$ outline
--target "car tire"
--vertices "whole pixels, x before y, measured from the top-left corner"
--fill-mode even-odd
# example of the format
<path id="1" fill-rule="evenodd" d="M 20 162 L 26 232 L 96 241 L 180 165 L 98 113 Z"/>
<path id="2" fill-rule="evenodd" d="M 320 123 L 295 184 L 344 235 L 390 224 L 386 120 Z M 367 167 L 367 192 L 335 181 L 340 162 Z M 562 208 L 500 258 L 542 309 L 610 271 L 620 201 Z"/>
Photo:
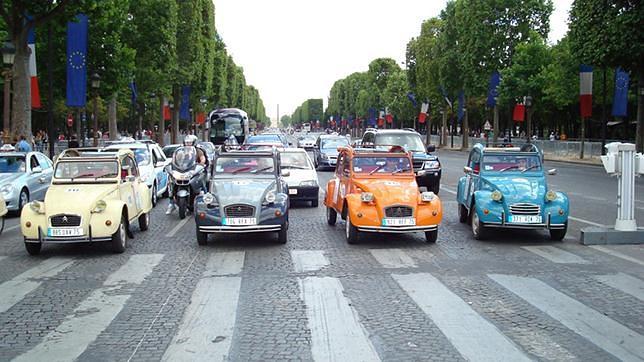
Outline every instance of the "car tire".
<path id="1" fill-rule="evenodd" d="M 282 225 L 280 231 L 278 231 L 278 243 L 282 244 L 286 244 L 288 240 L 288 228 L 286 223 Z"/>
<path id="2" fill-rule="evenodd" d="M 428 191 L 427 187 L 423 186 L 420 186 L 419 188 L 419 192 L 421 193 L 426 192 Z"/>
<path id="3" fill-rule="evenodd" d="M 139 216 L 138 221 L 139 226 L 141 231 L 146 231 L 149 229 L 150 221 L 150 213 L 148 212 L 149 213 L 144 213 Z"/>
<path id="4" fill-rule="evenodd" d="M 459 222 L 462 223 L 466 223 L 468 219 L 468 211 L 464 205 L 460 204 L 458 206 L 458 210 Z"/>
<path id="5" fill-rule="evenodd" d="M 336 210 L 330 207 L 327 207 L 326 212 L 327 221 L 328 225 L 333 226 L 336 224 L 337 218 L 337 214 Z"/>
<path id="6" fill-rule="evenodd" d="M 311 205 L 313 208 L 317 208 L 319 205 L 319 201 L 320 200 L 316 199 L 311 201 Z"/>
<path id="7" fill-rule="evenodd" d="M 158 201 L 157 192 L 157 186 L 156 181 L 153 185 L 151 192 L 152 193 L 151 196 L 152 207 L 155 207 Z"/>
<path id="8" fill-rule="evenodd" d="M 435 230 L 431 231 L 427 231 L 425 232 L 426 242 L 429 243 L 436 243 L 438 234 L 438 230 Z"/>
<path id="9" fill-rule="evenodd" d="M 208 239 L 208 234 L 203 232 L 199 231 L 198 226 L 196 226 L 196 237 L 198 245 L 202 246 L 207 245 Z"/>
<path id="10" fill-rule="evenodd" d="M 345 227 L 346 239 L 348 244 L 356 244 L 358 240 L 358 235 L 359 233 L 357 229 L 351 222 L 350 217 L 348 211 L 347 214 L 345 222 Z"/>
<path id="11" fill-rule="evenodd" d="M 564 238 L 567 232 L 567 221 L 563 229 L 550 229 L 549 231 L 551 240 L 554 241 L 562 241 Z"/>
<path id="12" fill-rule="evenodd" d="M 127 218 L 123 215 L 116 231 L 112 236 L 112 248 L 113 252 L 118 253 L 122 253 L 125 251 L 127 244 Z"/>
<path id="13" fill-rule="evenodd" d="M 18 208 L 17 212 L 19 216 L 23 207 L 28 203 L 29 203 L 29 193 L 27 189 L 23 188 L 20 193 L 19 195 L 18 202 Z"/>
<path id="14" fill-rule="evenodd" d="M 432 187 L 432 192 L 437 195 L 439 194 L 440 188 L 440 184 L 437 184 Z"/>
<path id="15" fill-rule="evenodd" d="M 177 201 L 179 214 L 180 219 L 184 219 L 186 216 L 186 211 L 187 207 L 186 203 L 187 199 L 183 197 L 179 197 Z"/>
<path id="16" fill-rule="evenodd" d="M 481 222 L 477 212 L 473 204 L 471 211 L 472 210 L 470 217 L 470 222 L 473 235 L 475 240 L 484 240 L 486 236 L 487 231 L 483 223 Z"/>
<path id="17" fill-rule="evenodd" d="M 41 250 L 42 244 L 43 243 L 33 243 L 25 242 L 25 247 L 29 255 L 34 256 L 39 255 Z"/>
<path id="18" fill-rule="evenodd" d="M 169 187 L 170 189 L 169 183 L 169 179 L 166 183 L 166 187 L 164 193 L 162 195 L 163 198 L 168 198 L 169 196 Z"/>

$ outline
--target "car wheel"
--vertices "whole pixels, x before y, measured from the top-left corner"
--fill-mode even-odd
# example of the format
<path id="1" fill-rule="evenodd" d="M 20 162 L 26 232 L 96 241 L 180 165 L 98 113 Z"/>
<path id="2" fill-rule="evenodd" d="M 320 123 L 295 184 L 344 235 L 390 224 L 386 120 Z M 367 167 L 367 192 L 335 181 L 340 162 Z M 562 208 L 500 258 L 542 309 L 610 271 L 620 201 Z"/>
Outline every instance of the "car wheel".
<path id="1" fill-rule="evenodd" d="M 1 222 L 0 231 L 0 235 L 3 231 L 5 226 L 5 221 L 4 217 L 1 217 Z"/>
<path id="2" fill-rule="evenodd" d="M 40 254 L 42 243 L 33 243 L 25 242 L 25 246 L 27 251 L 29 255 L 35 256 Z"/>
<path id="3" fill-rule="evenodd" d="M 432 192 L 437 195 L 439 194 L 440 188 L 440 184 L 438 183 L 432 187 Z"/>
<path id="4" fill-rule="evenodd" d="M 319 206 L 319 202 L 318 199 L 313 200 L 311 202 L 311 206 L 315 208 L 317 208 Z"/>
<path id="5" fill-rule="evenodd" d="M 350 217 L 348 211 L 347 214 L 345 222 L 345 230 L 347 242 L 349 244 L 355 244 L 358 240 L 358 231 L 356 227 L 351 223 Z"/>
<path id="6" fill-rule="evenodd" d="M 156 182 L 153 184 L 151 202 L 152 200 L 152 206 L 155 207 L 158 201 L 157 192 L 157 186 Z"/>
<path id="7" fill-rule="evenodd" d="M 438 230 L 435 230 L 431 231 L 426 231 L 425 233 L 426 241 L 429 243 L 436 243 L 438 234 Z"/>
<path id="8" fill-rule="evenodd" d="M 112 248 L 113 252 L 118 253 L 123 253 L 125 250 L 127 242 L 127 230 L 126 232 L 127 225 L 127 221 L 125 217 L 126 216 L 122 216 L 121 221 L 116 231 L 112 236 Z"/>
<path id="9" fill-rule="evenodd" d="M 458 206 L 458 210 L 459 222 L 464 223 L 466 223 L 468 218 L 468 211 L 465 207 L 464 205 L 460 204 Z"/>
<path id="10" fill-rule="evenodd" d="M 208 234 L 200 231 L 198 227 L 197 225 L 196 230 L 196 236 L 198 245 L 204 246 L 202 245 L 207 245 L 208 238 Z"/>
<path id="11" fill-rule="evenodd" d="M 549 231 L 551 240 L 556 241 L 562 241 L 565 236 L 567 232 L 567 221 L 563 229 L 550 229 Z"/>
<path id="12" fill-rule="evenodd" d="M 186 216 L 186 211 L 187 207 L 186 202 L 187 201 L 186 198 L 182 197 L 180 198 L 178 198 L 178 205 L 179 215 L 180 219 L 184 219 Z"/>
<path id="13" fill-rule="evenodd" d="M 480 221 L 478 214 L 473 205 L 470 220 L 471 218 L 471 226 L 473 235 L 476 240 L 483 240 L 485 237 L 486 232 L 484 224 Z"/>
<path id="14" fill-rule="evenodd" d="M 168 198 L 169 196 L 169 187 L 170 189 L 169 183 L 169 179 L 166 183 L 166 187 L 164 193 L 162 195 L 163 198 Z"/>
<path id="15" fill-rule="evenodd" d="M 288 230 L 287 225 L 286 223 L 282 225 L 280 230 L 278 233 L 278 243 L 282 244 L 286 244 L 288 239 Z"/>
<path id="16" fill-rule="evenodd" d="M 330 207 L 327 207 L 326 212 L 327 221 L 328 225 L 334 226 L 336 224 L 337 218 L 337 214 L 336 210 Z"/>
<path id="17" fill-rule="evenodd" d="M 20 193 L 18 203 L 19 201 L 18 208 L 18 213 L 19 215 L 21 211 L 25 204 L 29 203 L 29 194 L 27 190 L 28 189 L 23 188 Z"/>
<path id="18" fill-rule="evenodd" d="M 139 216 L 138 220 L 139 226 L 141 231 L 145 231 L 149 229 L 150 221 L 150 213 L 148 212 L 149 213 L 144 213 Z"/>

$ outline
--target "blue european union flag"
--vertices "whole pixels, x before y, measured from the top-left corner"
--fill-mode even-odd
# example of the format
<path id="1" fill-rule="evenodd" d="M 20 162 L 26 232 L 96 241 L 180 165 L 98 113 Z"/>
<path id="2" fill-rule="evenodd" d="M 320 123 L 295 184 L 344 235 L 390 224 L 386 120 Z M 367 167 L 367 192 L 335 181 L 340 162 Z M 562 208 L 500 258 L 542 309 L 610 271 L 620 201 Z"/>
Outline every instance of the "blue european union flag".
<path id="1" fill-rule="evenodd" d="M 136 84 L 133 80 L 131 83 L 130 81 L 129 87 L 131 91 L 131 102 L 133 105 L 136 104 L 138 95 L 137 93 L 137 89 Z"/>
<path id="2" fill-rule="evenodd" d="M 182 96 L 180 110 L 180 119 L 183 120 L 190 120 L 190 113 L 189 109 L 190 101 L 190 93 L 191 89 L 190 86 L 183 86 L 182 89 Z"/>
<path id="3" fill-rule="evenodd" d="M 88 17 L 83 14 L 76 15 L 76 22 L 68 22 L 67 27 L 67 71 L 66 94 L 66 105 L 69 107 L 83 107 L 86 105 L 87 71 L 87 51 L 88 29 Z"/>
<path id="4" fill-rule="evenodd" d="M 613 104 L 612 111 L 612 115 L 616 117 L 626 117 L 627 115 L 628 94 L 629 84 L 629 73 L 618 67 L 615 73 L 615 87 Z"/>
<path id="5" fill-rule="evenodd" d="M 375 127 L 376 123 L 376 109 L 374 108 L 369 108 L 368 113 L 368 118 L 367 122 L 368 126 L 373 127 Z"/>
<path id="6" fill-rule="evenodd" d="M 415 108 L 417 108 L 417 103 L 415 95 L 413 92 L 408 92 L 407 95 L 408 98 L 414 107 Z"/>
<path id="7" fill-rule="evenodd" d="M 489 82 L 487 102 L 486 102 L 488 107 L 492 108 L 496 106 L 496 97 L 498 97 L 498 85 L 499 87 L 501 77 L 498 71 L 494 71 L 491 77 Z"/>
<path id="8" fill-rule="evenodd" d="M 464 92 L 465 91 L 461 90 L 458 95 L 458 102 L 457 119 L 459 123 L 460 123 L 464 115 Z"/>

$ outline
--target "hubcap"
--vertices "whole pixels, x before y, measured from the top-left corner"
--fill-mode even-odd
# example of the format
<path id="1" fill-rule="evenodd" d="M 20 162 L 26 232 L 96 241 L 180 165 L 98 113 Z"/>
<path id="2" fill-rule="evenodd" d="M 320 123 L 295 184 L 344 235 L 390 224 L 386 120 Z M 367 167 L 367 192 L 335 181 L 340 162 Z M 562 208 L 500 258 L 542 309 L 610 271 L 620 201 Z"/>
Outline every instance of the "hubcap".
<path id="1" fill-rule="evenodd" d="M 156 204 L 157 200 L 157 189 L 156 184 L 153 188 L 153 194 L 152 196 L 153 204 Z"/>
<path id="2" fill-rule="evenodd" d="M 350 220 L 348 214 L 345 222 L 345 226 L 346 234 L 347 238 L 349 238 L 350 230 Z"/>
<path id="3" fill-rule="evenodd" d="M 28 202 L 28 197 L 26 193 L 24 192 L 22 192 L 20 196 L 21 204 L 23 206 L 27 204 Z"/>
<path id="4" fill-rule="evenodd" d="M 474 234 L 477 235 L 478 235 L 479 229 L 479 218 L 475 210 L 472 215 L 472 229 Z"/>
<path id="5" fill-rule="evenodd" d="M 120 231 L 121 243 L 123 247 L 125 247 L 126 239 L 127 235 L 126 237 L 125 227 L 123 223 L 121 223 L 119 233 Z"/>

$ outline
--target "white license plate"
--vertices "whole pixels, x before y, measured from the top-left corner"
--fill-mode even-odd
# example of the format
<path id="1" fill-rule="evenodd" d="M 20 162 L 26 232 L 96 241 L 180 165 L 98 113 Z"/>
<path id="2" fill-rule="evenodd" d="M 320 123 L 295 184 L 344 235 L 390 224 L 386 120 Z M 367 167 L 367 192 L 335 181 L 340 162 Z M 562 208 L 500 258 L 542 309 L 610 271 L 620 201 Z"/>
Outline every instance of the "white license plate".
<path id="1" fill-rule="evenodd" d="M 227 218 L 223 219 L 223 224 L 229 226 L 235 226 L 252 225 L 256 225 L 256 222 L 257 223 L 255 218 Z"/>
<path id="2" fill-rule="evenodd" d="M 510 223 L 524 223 L 528 224 L 535 223 L 542 223 L 542 217 L 539 215 L 511 215 L 510 218 Z"/>
<path id="3" fill-rule="evenodd" d="M 385 226 L 415 226 L 416 222 L 415 218 L 386 218 L 382 220 L 382 225 Z"/>
<path id="4" fill-rule="evenodd" d="M 83 229 L 79 227 L 80 228 L 49 228 L 48 231 L 48 236 L 53 237 L 66 237 L 83 236 Z"/>
<path id="5" fill-rule="evenodd" d="M 289 195 L 296 195 L 298 194 L 298 190 L 296 189 L 289 189 Z"/>

